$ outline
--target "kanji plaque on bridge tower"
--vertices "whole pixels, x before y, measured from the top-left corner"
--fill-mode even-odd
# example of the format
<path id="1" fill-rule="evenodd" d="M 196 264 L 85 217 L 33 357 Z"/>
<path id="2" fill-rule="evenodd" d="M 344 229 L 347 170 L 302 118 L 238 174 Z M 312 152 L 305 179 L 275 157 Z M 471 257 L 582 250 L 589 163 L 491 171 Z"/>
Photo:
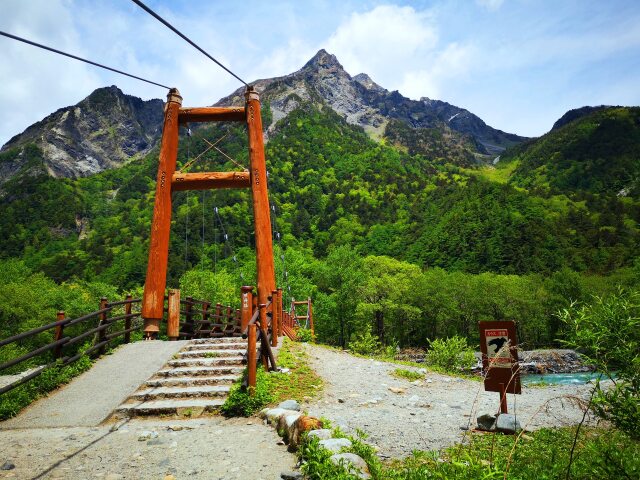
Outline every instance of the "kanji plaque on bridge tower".
<path id="1" fill-rule="evenodd" d="M 479 322 L 480 336 L 480 344 L 482 355 L 483 371 L 485 375 L 484 385 L 486 391 L 504 392 L 516 394 L 521 394 L 521 389 L 517 349 L 517 340 L 515 322 L 511 321 L 487 321 Z"/>

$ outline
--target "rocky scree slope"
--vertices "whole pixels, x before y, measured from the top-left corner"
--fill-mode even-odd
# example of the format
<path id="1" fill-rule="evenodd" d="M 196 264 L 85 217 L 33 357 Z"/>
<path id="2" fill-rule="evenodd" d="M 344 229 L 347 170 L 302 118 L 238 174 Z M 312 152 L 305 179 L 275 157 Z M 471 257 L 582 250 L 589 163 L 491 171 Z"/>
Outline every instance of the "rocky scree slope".
<path id="1" fill-rule="evenodd" d="M 24 150 L 27 145 L 36 145 L 42 152 L 42 164 L 51 176 L 77 178 L 120 166 L 133 156 L 145 154 L 158 144 L 161 135 L 163 116 L 163 101 L 159 99 L 145 100 L 125 94 L 115 86 L 97 89 L 78 104 L 60 109 L 15 136 L 1 148 L 2 158 L 0 162 L 0 185 L 15 175 L 38 165 L 28 161 L 29 156 Z"/>

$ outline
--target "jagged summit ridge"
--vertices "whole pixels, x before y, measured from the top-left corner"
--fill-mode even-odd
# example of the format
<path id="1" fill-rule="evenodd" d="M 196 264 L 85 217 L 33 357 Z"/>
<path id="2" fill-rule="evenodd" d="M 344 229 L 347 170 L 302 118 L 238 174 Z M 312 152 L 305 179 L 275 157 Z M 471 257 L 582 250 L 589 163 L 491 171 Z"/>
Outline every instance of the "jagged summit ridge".
<path id="1" fill-rule="evenodd" d="M 321 49 L 303 66 L 302 70 L 314 69 L 323 68 L 336 68 L 344 70 L 343 66 L 340 63 L 335 55 L 328 53 L 325 49 Z"/>
<path id="2" fill-rule="evenodd" d="M 525 138 L 492 128 L 471 112 L 442 101 L 423 98 L 418 101 L 406 98 L 397 91 L 389 91 L 377 84 L 364 72 L 353 77 L 345 70 L 336 57 L 322 48 L 299 70 L 286 76 L 257 80 L 254 84 L 262 95 L 263 101 L 269 101 L 274 118 L 267 133 L 272 133 L 276 122 L 306 102 L 325 104 L 341 115 L 347 122 L 361 126 L 370 133 L 380 137 L 384 135 L 386 125 L 393 120 L 402 121 L 414 128 L 430 128 L 451 129 L 458 134 L 471 136 L 479 154 L 492 155 L 500 154 L 507 147 L 522 142 Z M 241 105 L 244 100 L 244 90 L 240 88 L 232 94 L 220 100 L 216 105 Z"/>

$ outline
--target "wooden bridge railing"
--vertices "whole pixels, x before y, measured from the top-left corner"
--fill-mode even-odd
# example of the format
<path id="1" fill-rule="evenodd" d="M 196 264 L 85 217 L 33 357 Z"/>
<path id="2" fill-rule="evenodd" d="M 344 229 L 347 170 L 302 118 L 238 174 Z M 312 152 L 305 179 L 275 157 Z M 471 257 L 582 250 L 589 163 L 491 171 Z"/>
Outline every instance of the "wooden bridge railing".
<path id="1" fill-rule="evenodd" d="M 309 321 L 313 332 L 313 324 L 310 299 L 305 302 L 292 302 L 291 311 L 283 311 L 283 293 L 281 288 L 273 291 L 266 304 L 257 304 L 257 297 L 254 293 L 254 288 L 245 286 L 241 293 L 242 309 L 237 309 L 217 303 L 213 306 L 210 302 L 189 297 L 181 299 L 179 290 L 170 290 L 165 298 L 166 326 L 167 336 L 170 340 L 204 338 L 237 337 L 249 338 L 245 360 L 247 367 L 246 385 L 252 394 L 255 388 L 258 360 L 266 370 L 275 370 L 277 366 L 272 349 L 278 345 L 278 338 L 285 335 L 295 340 L 300 318 L 305 318 Z M 51 341 L 29 352 L 0 364 L 0 373 L 37 357 L 45 364 L 18 380 L 0 389 L 0 395 L 36 377 L 53 365 L 69 365 L 83 356 L 93 354 L 102 355 L 111 342 L 121 336 L 124 344 L 131 342 L 131 332 L 141 329 L 142 325 L 140 309 L 141 300 L 128 295 L 123 301 L 110 302 L 105 298 L 101 298 L 99 310 L 74 319 L 65 318 L 64 312 L 58 312 L 56 321 L 0 341 L 0 359 L 3 346 L 19 345 L 21 341 L 32 338 L 43 333 L 52 332 Z M 294 309 L 297 304 L 307 304 L 307 316 L 297 316 Z M 92 338 L 92 346 L 81 352 L 80 346 Z M 95 326 L 78 331 L 77 326 L 92 322 Z M 115 330 L 117 325 L 122 325 L 120 330 Z"/>
<path id="2" fill-rule="evenodd" d="M 131 332 L 142 328 L 142 322 L 136 322 L 140 317 L 139 307 L 135 312 L 133 307 L 140 305 L 140 299 L 133 299 L 131 295 L 127 295 L 124 301 L 109 302 L 106 298 L 101 298 L 99 310 L 77 318 L 66 318 L 63 311 L 58 312 L 56 321 L 13 336 L 0 341 L 0 353 L 3 347 L 18 346 L 25 340 L 34 338 L 42 334 L 51 333 L 51 341 L 29 352 L 6 361 L 0 365 L 0 373 L 13 370 L 14 366 L 38 359 L 38 363 L 44 363 L 44 365 L 38 365 L 34 371 L 5 386 L 0 389 L 0 394 L 7 392 L 35 378 L 54 365 L 65 366 L 75 362 L 83 356 L 93 354 L 100 355 L 104 353 L 109 344 L 119 337 L 123 337 L 123 342 L 128 344 L 131 340 Z M 82 345 L 90 340 L 92 345 L 85 350 L 81 350 Z M 97 325 L 86 329 L 78 327 L 87 323 Z"/>

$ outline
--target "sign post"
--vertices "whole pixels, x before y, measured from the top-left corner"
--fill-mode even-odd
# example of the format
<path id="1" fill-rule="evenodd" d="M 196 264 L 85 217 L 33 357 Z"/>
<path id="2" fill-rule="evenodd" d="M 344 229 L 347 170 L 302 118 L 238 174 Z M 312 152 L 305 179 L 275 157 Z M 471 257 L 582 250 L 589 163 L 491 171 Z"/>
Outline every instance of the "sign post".
<path id="1" fill-rule="evenodd" d="M 517 339 L 514 321 L 485 321 L 479 322 L 480 336 L 480 344 L 482 355 L 483 371 L 485 375 L 484 383 L 485 391 L 500 392 L 500 413 L 507 413 L 506 393 L 521 394 L 521 389 L 517 348 Z"/>

